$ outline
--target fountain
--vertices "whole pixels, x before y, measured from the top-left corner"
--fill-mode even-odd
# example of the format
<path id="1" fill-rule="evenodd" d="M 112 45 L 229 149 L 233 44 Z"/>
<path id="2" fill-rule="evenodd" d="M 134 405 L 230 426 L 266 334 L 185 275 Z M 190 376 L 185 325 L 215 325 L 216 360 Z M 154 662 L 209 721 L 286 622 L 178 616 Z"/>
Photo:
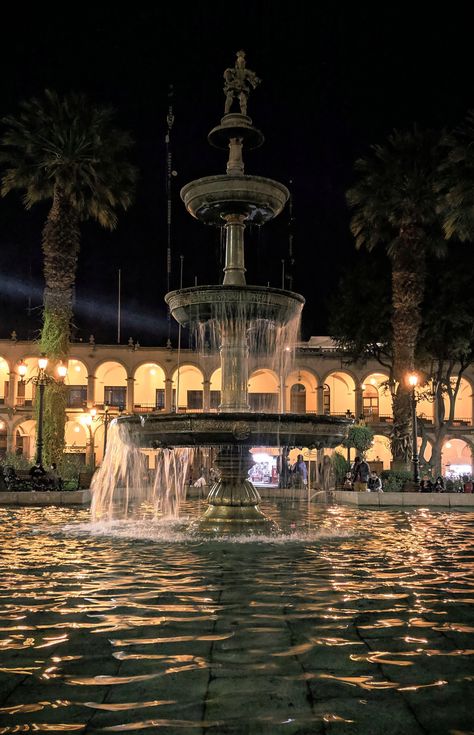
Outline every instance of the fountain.
<path id="1" fill-rule="evenodd" d="M 276 529 L 275 524 L 260 511 L 260 495 L 248 478 L 248 471 L 253 463 L 250 446 L 275 446 L 320 448 L 338 446 L 345 437 L 348 420 L 329 416 L 251 413 L 248 400 L 249 354 L 259 348 L 273 354 L 277 371 L 283 382 L 288 358 L 293 349 L 304 299 L 301 295 L 281 289 L 246 284 L 243 234 L 247 223 L 262 225 L 274 218 L 283 210 L 290 194 L 284 185 L 270 179 L 244 173 L 243 151 L 259 147 L 265 139 L 247 114 L 247 102 L 250 89 L 261 81 L 245 66 L 245 53 L 240 51 L 234 67 L 224 73 L 226 101 L 224 118 L 208 135 L 210 145 L 229 151 L 226 173 L 197 179 L 183 187 L 181 197 L 189 213 L 206 225 L 225 226 L 225 263 L 223 285 L 193 286 L 168 293 L 165 299 L 173 316 L 181 326 L 193 329 L 201 340 L 210 339 L 220 354 L 222 379 L 221 400 L 218 413 L 154 414 L 126 416 L 115 419 L 122 426 L 126 426 L 132 443 L 142 448 L 215 447 L 219 449 L 215 462 L 221 478 L 210 490 L 207 511 L 195 524 L 195 531 L 213 534 L 251 532 L 269 533 Z M 230 111 L 235 100 L 239 102 L 240 112 Z"/>

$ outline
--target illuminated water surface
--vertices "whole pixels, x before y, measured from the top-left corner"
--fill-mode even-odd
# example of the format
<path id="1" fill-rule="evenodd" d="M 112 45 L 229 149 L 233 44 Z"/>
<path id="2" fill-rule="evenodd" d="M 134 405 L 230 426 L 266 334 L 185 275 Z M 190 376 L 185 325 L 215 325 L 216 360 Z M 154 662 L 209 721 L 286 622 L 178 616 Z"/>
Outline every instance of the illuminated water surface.
<path id="1" fill-rule="evenodd" d="M 17 732 L 266 733 L 464 734 L 473 732 L 474 627 L 473 614 L 473 513 L 417 510 L 372 510 L 287 504 L 263 507 L 285 529 L 284 539 L 237 543 L 189 540 L 182 526 L 171 527 L 145 519 L 137 524 L 89 526 L 88 511 L 52 508 L 0 508 L 2 559 L 0 621 L 0 734 Z M 197 504 L 184 509 L 192 517 Z"/>

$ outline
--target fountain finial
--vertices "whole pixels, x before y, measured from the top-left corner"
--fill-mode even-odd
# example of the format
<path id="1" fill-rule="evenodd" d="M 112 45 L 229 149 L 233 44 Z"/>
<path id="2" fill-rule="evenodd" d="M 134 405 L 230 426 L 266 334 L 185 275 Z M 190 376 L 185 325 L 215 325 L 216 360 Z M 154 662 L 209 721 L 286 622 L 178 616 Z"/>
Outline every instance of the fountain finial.
<path id="1" fill-rule="evenodd" d="M 241 50 L 237 52 L 235 64 L 233 68 L 227 68 L 224 73 L 224 92 L 226 96 L 225 105 L 225 114 L 230 113 L 232 105 L 234 99 L 238 99 L 240 107 L 240 111 L 242 115 L 247 115 L 247 103 L 251 88 L 255 89 L 261 81 L 253 71 L 246 68 L 245 52 Z"/>

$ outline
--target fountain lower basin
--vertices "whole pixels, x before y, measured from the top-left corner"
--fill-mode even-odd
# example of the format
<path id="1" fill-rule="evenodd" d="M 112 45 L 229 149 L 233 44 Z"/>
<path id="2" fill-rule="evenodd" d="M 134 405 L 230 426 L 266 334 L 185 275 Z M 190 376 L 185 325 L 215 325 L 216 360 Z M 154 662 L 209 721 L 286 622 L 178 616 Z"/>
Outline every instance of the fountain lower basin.
<path id="1" fill-rule="evenodd" d="M 253 446 L 281 446 L 319 448 L 325 447 L 333 448 L 341 444 L 345 437 L 350 420 L 331 416 L 311 414 L 225 413 L 197 413 L 167 414 L 161 413 L 118 417 L 113 421 L 127 425 L 131 437 L 141 448 L 216 446 L 239 446 L 249 448 Z"/>
<path id="2" fill-rule="evenodd" d="M 126 426 L 130 440 L 141 448 L 162 449 L 180 447 L 213 446 L 218 450 L 215 462 L 221 477 L 212 487 L 207 500 L 208 508 L 202 517 L 193 525 L 193 531 L 207 535 L 271 534 L 278 531 L 278 526 L 260 511 L 259 505 L 261 501 L 260 495 L 248 478 L 248 472 L 253 463 L 250 446 L 269 446 L 321 448 L 338 446 L 344 439 L 350 420 L 322 415 L 242 413 L 226 413 L 154 414 L 127 416 L 116 418 L 113 423 Z"/>

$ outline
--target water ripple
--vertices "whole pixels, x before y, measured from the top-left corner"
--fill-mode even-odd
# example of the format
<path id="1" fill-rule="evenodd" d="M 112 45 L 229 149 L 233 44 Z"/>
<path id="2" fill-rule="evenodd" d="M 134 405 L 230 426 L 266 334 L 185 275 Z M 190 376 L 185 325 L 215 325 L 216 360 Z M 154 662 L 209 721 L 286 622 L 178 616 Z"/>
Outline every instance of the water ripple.
<path id="1" fill-rule="evenodd" d="M 189 537 L 186 528 L 196 508 L 187 505 L 183 522 L 167 524 L 144 518 L 138 523 L 91 524 L 86 511 L 54 508 L 0 508 L 2 574 L 0 578 L 0 732 L 110 732 L 145 731 L 297 733 L 327 731 L 390 732 L 395 711 L 400 731 L 414 733 L 468 733 L 474 730 L 469 691 L 472 684 L 474 574 L 473 513 L 467 512 L 416 510 L 373 510 L 280 504 L 268 510 L 284 531 L 281 537 L 209 541 Z"/>

